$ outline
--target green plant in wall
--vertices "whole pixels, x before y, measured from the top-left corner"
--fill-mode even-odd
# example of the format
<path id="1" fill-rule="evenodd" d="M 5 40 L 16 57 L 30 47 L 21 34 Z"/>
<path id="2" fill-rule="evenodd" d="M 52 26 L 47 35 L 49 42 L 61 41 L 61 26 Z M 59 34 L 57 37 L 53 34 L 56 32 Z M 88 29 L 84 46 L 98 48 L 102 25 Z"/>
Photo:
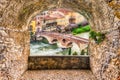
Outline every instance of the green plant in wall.
<path id="1" fill-rule="evenodd" d="M 98 44 L 102 42 L 105 38 L 105 34 L 103 33 L 92 31 L 90 33 L 90 38 L 94 39 L 94 41 Z"/>

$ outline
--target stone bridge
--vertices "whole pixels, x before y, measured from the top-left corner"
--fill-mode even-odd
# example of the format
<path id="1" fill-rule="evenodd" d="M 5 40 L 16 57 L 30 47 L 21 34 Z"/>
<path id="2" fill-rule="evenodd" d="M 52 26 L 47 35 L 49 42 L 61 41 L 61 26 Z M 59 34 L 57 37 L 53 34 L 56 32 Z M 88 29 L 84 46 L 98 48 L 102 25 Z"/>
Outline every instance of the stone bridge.
<path id="1" fill-rule="evenodd" d="M 63 48 L 67 48 L 72 47 L 73 42 L 74 43 L 78 45 L 79 48 L 80 46 L 80 49 L 84 49 L 87 45 L 89 43 L 88 39 L 83 38 L 71 35 L 72 34 L 65 34 L 53 32 L 47 32 L 49 31 L 45 32 L 41 32 L 37 33 L 36 34 L 37 39 L 41 37 L 43 37 L 47 39 L 50 44 L 53 44 L 57 42 L 61 44 L 59 46 Z"/>

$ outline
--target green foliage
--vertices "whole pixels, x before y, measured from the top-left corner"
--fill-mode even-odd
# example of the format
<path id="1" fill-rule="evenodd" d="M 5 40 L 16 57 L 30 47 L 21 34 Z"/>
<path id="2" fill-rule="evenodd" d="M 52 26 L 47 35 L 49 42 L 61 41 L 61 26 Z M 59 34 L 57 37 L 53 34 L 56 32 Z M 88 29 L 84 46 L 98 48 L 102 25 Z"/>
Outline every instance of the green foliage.
<path id="1" fill-rule="evenodd" d="M 35 34 L 32 32 L 30 32 L 30 36 L 33 36 Z"/>
<path id="2" fill-rule="evenodd" d="M 90 38 L 94 39 L 97 44 L 101 43 L 105 38 L 105 34 L 98 32 L 98 33 L 94 31 L 91 31 L 90 34 Z"/>
<path id="3" fill-rule="evenodd" d="M 69 55 L 71 55 L 71 46 L 69 49 Z"/>
<path id="4" fill-rule="evenodd" d="M 90 54 L 88 52 L 89 44 L 86 48 L 86 55 Z"/>
<path id="5" fill-rule="evenodd" d="M 82 55 L 88 55 L 88 45 L 86 48 L 82 49 L 81 54 Z"/>
<path id="6" fill-rule="evenodd" d="M 76 51 L 72 54 L 74 55 L 78 55 L 78 53 Z"/>
<path id="7" fill-rule="evenodd" d="M 81 27 L 81 24 L 78 24 L 79 27 Z"/>
<path id="8" fill-rule="evenodd" d="M 81 51 L 81 55 L 84 55 L 85 53 L 84 49 Z"/>
<path id="9" fill-rule="evenodd" d="M 84 52 L 87 56 L 88 54 L 88 46 L 84 49 Z"/>
<path id="10" fill-rule="evenodd" d="M 80 26 L 77 28 L 73 29 L 72 33 L 75 35 L 76 34 L 87 32 L 91 31 L 90 30 L 90 25 L 85 26 L 83 27 L 84 26 Z"/>
<path id="11" fill-rule="evenodd" d="M 43 39 L 41 41 L 44 43 L 48 44 L 50 42 L 45 38 L 43 36 Z"/>

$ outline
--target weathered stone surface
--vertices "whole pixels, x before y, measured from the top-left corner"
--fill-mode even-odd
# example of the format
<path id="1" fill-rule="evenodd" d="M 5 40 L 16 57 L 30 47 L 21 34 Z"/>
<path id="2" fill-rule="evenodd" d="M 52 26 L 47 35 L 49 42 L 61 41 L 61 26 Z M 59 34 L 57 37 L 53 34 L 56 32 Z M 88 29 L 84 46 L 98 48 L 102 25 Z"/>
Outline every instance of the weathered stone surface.
<path id="1" fill-rule="evenodd" d="M 1 72 L 0 74 L 1 80 L 14 80 L 18 78 L 19 75 L 20 77 L 22 73 L 26 68 L 27 70 L 27 59 L 29 51 L 28 51 L 29 49 L 28 50 L 24 52 L 24 49 L 25 51 L 26 47 L 28 48 L 30 47 L 26 45 L 27 46 L 23 46 L 26 44 L 24 43 L 22 44 L 23 41 L 21 41 L 21 43 L 19 42 L 18 45 L 16 40 L 18 40 L 19 41 L 19 39 L 22 40 L 21 39 L 24 40 L 24 38 L 22 37 L 23 35 L 22 36 L 17 36 L 15 35 L 11 37 L 10 38 L 10 34 L 9 30 L 0 30 L 0 37 L 1 35 L 0 42 L 1 40 L 0 45 L 0 72 Z M 15 32 L 12 32 L 13 35 Z"/>
<path id="2" fill-rule="evenodd" d="M 39 70 L 46 69 L 44 70 L 51 69 L 88 69 L 89 70 L 90 69 L 89 56 L 30 56 L 28 60 L 28 70 Z"/>
<path id="3" fill-rule="evenodd" d="M 87 70 L 41 70 L 39 71 L 27 71 L 26 70 L 25 75 L 22 76 L 20 80 L 96 80 L 96 79 L 92 73 L 91 71 Z"/>
<path id="4" fill-rule="evenodd" d="M 27 62 L 29 54 L 29 35 L 27 29 L 28 29 L 28 25 L 33 16 L 37 14 L 41 11 L 49 9 L 56 8 L 60 7 L 69 8 L 82 14 L 87 18 L 93 30 L 98 31 L 105 33 L 106 33 L 106 38 L 100 45 L 93 43 L 92 39 L 90 42 L 89 53 L 90 51 L 90 63 L 91 69 L 97 80 L 117 80 L 118 76 L 120 76 L 120 63 L 119 65 L 120 59 L 120 11 L 120 1 L 118 0 L 53 0 L 4 0 L 0 0 L 0 55 L 3 56 L 0 60 L 0 80 L 19 80 L 19 79 L 27 69 Z"/>

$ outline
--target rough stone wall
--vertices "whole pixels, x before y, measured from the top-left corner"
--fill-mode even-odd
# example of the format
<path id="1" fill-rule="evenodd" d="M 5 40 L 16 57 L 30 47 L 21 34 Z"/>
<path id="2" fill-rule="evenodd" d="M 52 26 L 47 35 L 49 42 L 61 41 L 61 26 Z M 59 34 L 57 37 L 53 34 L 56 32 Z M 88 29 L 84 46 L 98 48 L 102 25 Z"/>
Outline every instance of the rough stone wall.
<path id="1" fill-rule="evenodd" d="M 97 79 L 106 80 L 118 80 L 116 79 L 119 75 L 120 77 L 120 55 L 119 51 L 120 47 L 120 41 L 119 43 L 120 37 L 120 20 L 118 16 L 118 15 L 115 14 L 118 8 L 114 10 L 113 9 L 115 8 L 111 9 L 112 8 L 108 5 L 111 3 L 110 1 L 107 6 L 107 4 L 103 3 L 105 2 L 98 2 L 98 4 L 100 3 L 101 5 L 100 4 L 97 11 L 97 8 L 96 10 L 98 14 L 95 14 L 94 12 L 93 21 L 94 19 L 94 24 L 93 24 L 96 29 L 96 31 L 101 31 L 102 33 L 106 33 L 106 37 L 104 41 L 98 45 L 99 44 L 95 44 L 95 43 L 92 39 L 90 42 L 90 47 L 89 45 L 90 49 L 89 49 L 91 56 L 90 58 L 91 62 L 91 68 L 94 74 L 98 74 L 96 75 Z M 118 2 L 114 0 L 112 2 L 117 3 L 119 2 L 118 0 Z M 95 18 L 96 16 L 96 20 Z M 120 7 L 119 8 L 120 10 Z"/>
<path id="2" fill-rule="evenodd" d="M 41 11 L 49 9 L 54 8 L 60 7 L 69 8 L 82 14 L 87 18 L 93 30 L 103 32 L 101 33 L 106 33 L 106 39 L 101 43 L 99 45 L 95 43 L 91 38 L 90 42 L 90 46 L 89 50 L 91 57 L 90 55 L 91 70 L 98 80 L 117 80 L 118 76 L 120 76 L 120 26 L 120 1 L 118 0 L 53 0 L 4 0 L 0 0 L 0 80 L 18 80 L 21 75 L 23 75 L 24 71 L 26 71 L 27 67 L 27 61 L 29 54 L 29 35 L 27 30 L 28 26 L 29 23 L 33 16 L 37 14 Z"/>
<path id="3" fill-rule="evenodd" d="M 53 57 L 49 56 L 29 56 L 28 63 L 28 70 L 41 70 L 54 69 L 58 69 L 56 70 L 61 69 L 59 70 L 66 69 L 84 69 L 89 70 L 90 68 L 89 60 L 89 56 L 51 56 Z"/>
<path id="4" fill-rule="evenodd" d="M 21 75 L 27 68 L 27 61 L 29 53 L 29 43 L 27 42 L 29 38 L 27 33 L 22 32 L 18 31 L 8 30 L 2 27 L 0 27 L 1 28 L 0 33 L 0 80 L 15 80 L 19 77 L 17 76 L 21 76 Z M 28 39 L 25 39 L 26 38 Z"/>

